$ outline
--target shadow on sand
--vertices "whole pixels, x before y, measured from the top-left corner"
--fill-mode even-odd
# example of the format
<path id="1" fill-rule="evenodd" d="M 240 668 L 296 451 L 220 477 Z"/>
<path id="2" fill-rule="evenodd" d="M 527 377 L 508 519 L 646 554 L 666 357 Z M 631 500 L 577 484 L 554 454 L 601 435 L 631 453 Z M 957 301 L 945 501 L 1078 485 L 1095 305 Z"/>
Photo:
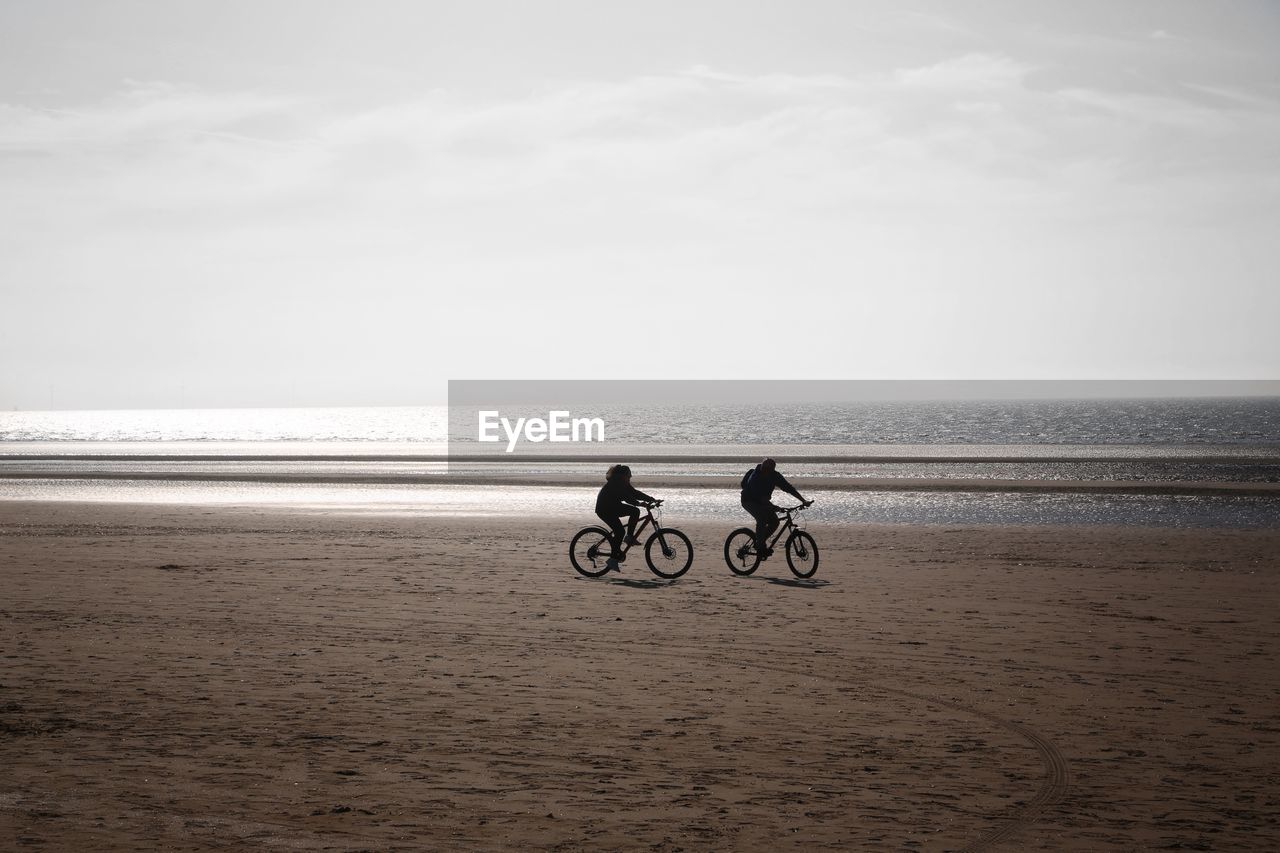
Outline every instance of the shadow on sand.
<path id="1" fill-rule="evenodd" d="M 830 585 L 830 581 L 816 578 L 808 579 L 763 576 L 759 575 L 751 575 L 744 579 L 765 582 L 792 588 L 807 589 L 820 589 Z"/>
<path id="2" fill-rule="evenodd" d="M 646 589 L 665 588 L 677 584 L 680 578 L 666 580 L 657 578 L 627 578 L 614 575 L 602 578 L 610 584 L 639 589 Z"/>

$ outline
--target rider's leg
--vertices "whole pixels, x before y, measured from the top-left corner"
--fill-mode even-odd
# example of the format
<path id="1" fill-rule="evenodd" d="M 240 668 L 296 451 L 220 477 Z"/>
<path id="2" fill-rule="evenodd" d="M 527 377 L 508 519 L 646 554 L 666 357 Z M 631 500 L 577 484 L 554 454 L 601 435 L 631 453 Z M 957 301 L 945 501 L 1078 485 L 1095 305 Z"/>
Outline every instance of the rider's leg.
<path id="1" fill-rule="evenodd" d="M 618 516 L 609 515 L 598 513 L 598 517 L 602 519 L 610 529 L 611 533 L 612 554 L 616 556 L 621 553 L 621 547 L 624 533 L 624 529 Z"/>
<path id="2" fill-rule="evenodd" d="M 768 536 L 777 528 L 778 521 L 771 507 L 766 502 L 743 499 L 742 505 L 753 517 L 756 522 L 756 546 L 757 552 L 763 554 L 767 547 Z"/>
<path id="3" fill-rule="evenodd" d="M 636 541 L 635 534 L 636 528 L 639 520 L 640 514 L 638 509 L 634 507 L 627 507 L 628 511 L 627 538 L 628 545 L 634 545 L 640 544 Z"/>
<path id="4" fill-rule="evenodd" d="M 769 536 L 770 538 L 780 525 L 780 521 L 770 506 L 767 515 L 764 520 L 764 531 L 760 541 L 761 552 L 763 556 L 767 556 L 772 552 L 768 545 Z"/>

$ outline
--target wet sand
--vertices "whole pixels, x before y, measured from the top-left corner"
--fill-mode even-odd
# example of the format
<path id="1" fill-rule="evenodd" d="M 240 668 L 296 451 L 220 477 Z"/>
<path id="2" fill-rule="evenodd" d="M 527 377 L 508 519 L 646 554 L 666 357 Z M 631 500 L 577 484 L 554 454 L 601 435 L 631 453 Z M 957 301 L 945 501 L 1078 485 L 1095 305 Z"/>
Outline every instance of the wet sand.
<path id="1" fill-rule="evenodd" d="M 488 849 L 519 846 L 571 849 L 1263 850 L 1280 848 L 1280 531 L 1073 527 L 814 527 L 823 561 L 813 581 L 795 581 L 778 557 L 749 579 L 731 577 L 719 554 L 726 526 L 683 525 L 699 553 L 688 576 L 662 583 L 632 558 L 622 574 L 594 582 L 574 575 L 564 552 L 577 523 L 561 520 L 353 518 L 256 509 L 3 502 L 0 507 L 0 846 L 18 849 Z"/>

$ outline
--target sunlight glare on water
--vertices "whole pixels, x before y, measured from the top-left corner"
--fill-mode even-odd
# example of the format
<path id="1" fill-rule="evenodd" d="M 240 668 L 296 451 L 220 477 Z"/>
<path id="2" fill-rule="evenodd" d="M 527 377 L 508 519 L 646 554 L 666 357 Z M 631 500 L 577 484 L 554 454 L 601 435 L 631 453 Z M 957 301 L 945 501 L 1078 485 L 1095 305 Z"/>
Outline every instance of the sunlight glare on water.
<path id="1" fill-rule="evenodd" d="M 334 484 L 290 484 L 108 480 L 0 480 L 0 500 L 50 500 L 54 501 L 271 507 L 280 511 L 364 516 L 562 518 L 569 524 L 598 524 L 593 512 L 594 487 L 437 485 L 421 486 Z M 804 516 L 812 524 L 1100 524 L 1174 526 L 1280 527 L 1280 501 L 1268 497 L 1228 496 L 1037 494 L 939 492 L 822 491 L 814 494 L 818 504 Z M 721 489 L 666 489 L 660 496 L 666 500 L 664 523 L 677 527 L 683 521 L 712 521 L 734 526 L 747 523 L 735 488 Z"/>
<path id="2" fill-rule="evenodd" d="M 443 406 L 416 407 L 371 407 L 202 409 L 0 412 L 0 442 L 33 442 L 136 443 L 159 444 L 170 442 L 223 444 L 245 442 L 258 443 L 277 442 L 306 443 L 397 444 L 444 443 L 447 437 L 447 409 Z"/>

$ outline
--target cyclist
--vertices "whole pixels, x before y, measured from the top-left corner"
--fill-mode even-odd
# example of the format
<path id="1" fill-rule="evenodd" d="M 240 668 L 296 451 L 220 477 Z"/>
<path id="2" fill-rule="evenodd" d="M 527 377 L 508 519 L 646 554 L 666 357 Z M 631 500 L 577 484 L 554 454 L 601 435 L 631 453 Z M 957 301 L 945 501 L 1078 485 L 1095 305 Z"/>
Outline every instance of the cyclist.
<path id="1" fill-rule="evenodd" d="M 773 552 L 767 546 L 768 537 L 776 530 L 780 523 L 776 513 L 778 509 L 771 500 L 774 489 L 780 488 L 807 506 L 813 502 L 805 499 L 776 469 L 776 461 L 771 458 L 766 458 L 742 478 L 741 504 L 756 520 L 756 547 L 761 559 L 767 559 Z"/>
<path id="2" fill-rule="evenodd" d="M 636 506 L 653 506 L 657 500 L 631 486 L 631 469 L 626 464 L 615 464 L 608 469 L 605 483 L 598 493 L 596 504 L 596 513 L 609 527 L 612 532 L 612 553 L 625 560 L 621 550 L 624 531 L 619 518 L 627 517 L 626 542 L 628 546 L 639 545 L 635 533 L 640 514 Z M 611 557 L 606 564 L 610 570 L 619 570 L 617 559 Z"/>

